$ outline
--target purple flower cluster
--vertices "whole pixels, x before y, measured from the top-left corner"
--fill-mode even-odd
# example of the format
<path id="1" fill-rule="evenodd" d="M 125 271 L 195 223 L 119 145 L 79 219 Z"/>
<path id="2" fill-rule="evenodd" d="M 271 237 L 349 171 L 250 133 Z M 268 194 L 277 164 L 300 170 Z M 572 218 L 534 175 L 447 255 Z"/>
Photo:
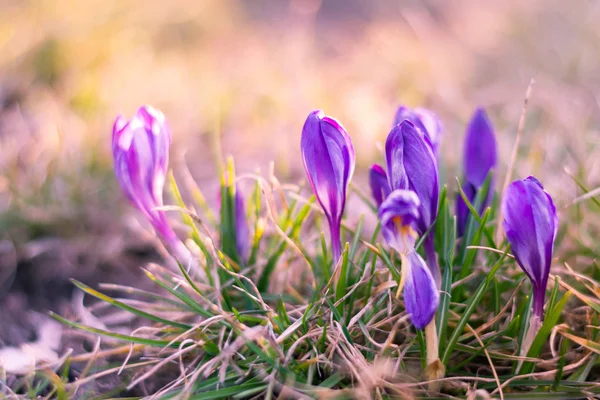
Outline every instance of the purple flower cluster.
<path id="1" fill-rule="evenodd" d="M 397 125 L 393 127 L 386 140 L 385 153 L 387 172 L 375 164 L 371 169 L 371 177 L 376 171 L 387 177 L 386 181 L 372 182 L 371 189 L 373 193 L 390 193 L 379 204 L 379 215 L 383 235 L 388 245 L 399 253 L 403 263 L 402 267 L 405 305 L 414 327 L 422 330 L 431 320 L 435 314 L 439 303 L 439 289 L 440 273 L 434 251 L 427 251 L 428 265 L 415 250 L 416 239 L 428 231 L 437 217 L 439 189 L 437 160 L 434 154 L 439 145 L 440 133 L 440 124 L 431 112 L 422 110 L 418 114 L 401 106 L 396 116 Z M 425 244 L 433 246 L 433 234 L 427 236 Z M 436 130 L 431 132 L 426 127 Z M 399 116 L 405 119 L 399 121 Z"/>
<path id="2" fill-rule="evenodd" d="M 406 309 L 414 326 L 421 330 L 431 322 L 438 308 L 440 272 L 435 253 L 432 229 L 437 218 L 439 190 L 438 163 L 442 126 L 438 118 L 431 111 L 421 108 L 411 109 L 400 106 L 385 145 L 385 168 L 376 164 L 371 167 L 369 175 L 370 188 L 376 203 L 383 236 L 388 245 L 398 253 L 402 261 L 402 279 Z M 171 134 L 163 113 L 148 106 L 142 106 L 130 121 L 119 115 L 114 124 L 112 144 L 116 175 L 126 196 L 142 213 L 171 249 L 183 246 L 170 225 L 164 211 L 162 192 L 167 171 Z M 522 181 L 514 181 L 503 194 L 502 209 L 506 234 L 518 263 L 532 282 L 534 297 L 534 314 L 542 318 L 545 293 L 558 224 L 556 210 L 551 198 L 536 178 L 530 177 Z M 334 262 L 340 259 L 342 246 L 341 223 L 346 203 L 348 188 L 355 166 L 355 151 L 349 135 L 339 121 L 317 110 L 309 114 L 302 130 L 301 143 L 302 158 L 309 182 L 329 224 Z M 465 177 L 462 188 L 470 202 L 474 201 L 497 162 L 496 142 L 493 128 L 484 110 L 477 108 L 467 128 L 463 164 Z M 242 193 L 235 188 L 235 224 L 237 251 L 242 259 L 247 259 L 250 248 L 250 234 Z M 459 195 L 457 201 L 457 215 L 459 234 L 464 234 L 470 210 Z M 482 194 L 479 212 L 486 208 L 494 193 L 490 184 L 488 192 Z M 423 244 L 427 263 L 414 248 L 418 238 L 424 236 Z"/>

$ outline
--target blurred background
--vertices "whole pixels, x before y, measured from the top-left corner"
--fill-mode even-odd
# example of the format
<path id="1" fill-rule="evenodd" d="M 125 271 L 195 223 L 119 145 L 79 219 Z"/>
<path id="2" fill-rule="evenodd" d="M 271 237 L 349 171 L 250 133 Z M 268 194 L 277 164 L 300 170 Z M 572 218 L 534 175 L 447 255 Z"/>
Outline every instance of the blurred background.
<path id="1" fill-rule="evenodd" d="M 344 123 L 357 148 L 356 186 L 365 188 L 368 166 L 382 159 L 380 151 L 398 105 L 425 106 L 438 113 L 445 127 L 441 156 L 442 180 L 453 187 L 459 174 L 464 128 L 476 106 L 485 106 L 496 129 L 500 152 L 498 190 L 506 172 L 529 80 L 535 80 L 514 178 L 537 175 L 562 208 L 580 194 L 565 169 L 593 189 L 600 184 L 599 134 L 600 112 L 600 3 L 593 1 L 564 2 L 557 0 L 502 1 L 236 0 L 207 1 L 0 0 L 0 322 L 0 347 L 36 340 L 37 312 L 64 311 L 73 307 L 71 276 L 93 286 L 97 281 L 131 283 L 137 279 L 141 262 L 156 258 L 152 235 L 134 209 L 127 204 L 113 175 L 110 142 L 113 119 L 121 113 L 130 118 L 141 104 L 150 104 L 165 112 L 173 132 L 172 166 L 178 177 L 187 166 L 211 203 L 216 203 L 216 154 L 234 155 L 238 173 L 261 171 L 264 175 L 271 160 L 281 181 L 298 182 L 304 178 L 299 150 L 301 128 L 308 113 L 317 107 Z M 594 242 L 589 231 L 580 240 Z"/>

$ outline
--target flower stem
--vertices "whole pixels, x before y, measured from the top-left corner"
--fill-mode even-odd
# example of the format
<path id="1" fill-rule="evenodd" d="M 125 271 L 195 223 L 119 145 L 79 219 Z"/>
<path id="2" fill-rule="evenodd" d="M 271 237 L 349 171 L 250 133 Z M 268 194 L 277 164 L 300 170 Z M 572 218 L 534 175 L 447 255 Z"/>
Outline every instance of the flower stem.
<path id="1" fill-rule="evenodd" d="M 333 261 L 334 267 L 340 259 L 341 253 L 341 242 L 340 225 L 334 226 L 334 224 L 330 224 L 331 242 L 332 249 L 333 255 Z"/>
<path id="2" fill-rule="evenodd" d="M 533 300 L 533 315 L 536 316 L 541 321 L 543 314 L 544 302 L 545 290 L 545 286 L 543 286 L 543 288 L 541 292 L 535 288 L 534 287 Z"/>
<path id="3" fill-rule="evenodd" d="M 191 275 L 198 277 L 205 277 L 204 271 L 200 268 L 198 263 L 188 248 L 178 239 L 174 239 L 168 243 L 167 247 L 170 253 L 185 269 Z"/>
<path id="4" fill-rule="evenodd" d="M 533 314 L 529 322 L 529 326 L 526 334 L 524 337 L 519 354 L 520 357 L 526 357 L 533 342 L 542 324 L 541 318 L 537 314 Z M 519 360 L 516 371 L 517 375 L 523 363 L 523 360 Z"/>
<path id="5" fill-rule="evenodd" d="M 440 359 L 439 358 L 439 343 L 437 333 L 435 318 L 425 327 L 426 350 L 427 364 L 424 375 L 427 380 L 435 380 L 443 378 L 445 375 L 445 368 Z M 438 392 L 440 388 L 440 382 L 430 382 L 427 389 L 432 392 Z"/>

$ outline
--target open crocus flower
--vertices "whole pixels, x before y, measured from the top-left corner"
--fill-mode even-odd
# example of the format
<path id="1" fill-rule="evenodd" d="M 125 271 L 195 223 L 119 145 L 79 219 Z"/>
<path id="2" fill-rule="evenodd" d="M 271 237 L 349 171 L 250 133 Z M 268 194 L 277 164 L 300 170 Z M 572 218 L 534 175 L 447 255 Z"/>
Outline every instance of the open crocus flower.
<path id="1" fill-rule="evenodd" d="M 389 195 L 390 191 L 386 173 L 384 169 L 378 164 L 373 164 L 369 172 L 369 182 L 373 198 L 375 199 L 377 206 L 380 206 L 384 199 Z"/>
<path id="2" fill-rule="evenodd" d="M 171 140 L 171 134 L 163 113 L 149 106 L 141 106 L 131 120 L 127 121 L 124 116 L 118 116 L 114 124 L 112 139 L 112 148 L 116 175 L 122 189 L 131 202 L 139 209 L 164 240 L 175 256 L 179 258 L 184 257 L 183 261 L 189 262 L 190 254 L 178 238 L 170 226 L 165 211 L 155 209 L 163 205 L 163 188 L 168 167 L 169 151 Z"/>
<path id="3" fill-rule="evenodd" d="M 502 211 L 504 218 L 503 225 L 513 253 L 517 262 L 531 281 L 533 288 L 533 313 L 541 320 L 543 316 L 543 309 L 546 289 L 552 258 L 554 243 L 558 227 L 558 220 L 556 209 L 550 196 L 543 188 L 542 184 L 535 178 L 531 176 L 523 180 L 517 180 L 508 186 L 503 196 Z"/>
<path id="4" fill-rule="evenodd" d="M 483 185 L 488 174 L 496 166 L 497 156 L 496 141 L 494 131 L 488 118 L 485 112 L 482 108 L 477 108 L 466 130 L 465 145 L 463 156 L 463 164 L 465 179 L 462 185 L 462 189 L 471 203 L 474 201 L 479 191 Z M 459 236 L 463 236 L 469 215 L 469 209 L 460 195 L 457 196 L 457 224 Z M 478 212 L 481 214 L 489 204 L 493 193 L 493 186 L 490 182 L 490 188 L 484 199 Z"/>
<path id="5" fill-rule="evenodd" d="M 442 128 L 442 124 L 436 115 L 430 110 L 423 108 L 417 108 L 411 109 L 404 106 L 400 106 L 397 111 L 394 120 L 394 127 L 406 120 L 410 121 L 422 135 L 431 148 L 437 160 L 437 158 L 441 138 Z"/>
<path id="6" fill-rule="evenodd" d="M 319 203 L 323 209 L 329 224 L 331 236 L 331 242 L 335 263 L 339 259 L 341 252 L 341 221 L 345 206 L 347 189 L 350 180 L 353 174 L 355 163 L 355 152 L 350 138 L 343 126 L 335 119 L 325 116 L 321 110 L 316 110 L 309 114 L 302 131 L 301 144 L 301 151 L 305 169 L 310 183 Z"/>
<path id="7" fill-rule="evenodd" d="M 402 281 L 400 285 L 404 284 L 404 296 L 406 309 L 414 326 L 418 329 L 423 329 L 431 322 L 439 304 L 439 295 L 436 284 L 430 270 L 426 265 L 424 261 L 414 248 L 418 234 L 416 229 L 419 219 L 419 212 L 420 200 L 414 191 L 397 189 L 393 191 L 383 202 L 378 210 L 382 228 L 382 232 L 387 243 L 399 253 L 402 261 Z"/>

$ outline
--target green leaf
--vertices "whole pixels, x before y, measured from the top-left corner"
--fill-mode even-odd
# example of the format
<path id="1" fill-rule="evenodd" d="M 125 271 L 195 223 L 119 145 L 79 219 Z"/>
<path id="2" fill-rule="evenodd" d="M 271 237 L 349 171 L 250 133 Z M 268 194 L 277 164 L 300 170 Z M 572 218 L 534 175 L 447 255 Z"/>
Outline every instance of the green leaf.
<path id="1" fill-rule="evenodd" d="M 73 328 L 116 339 L 129 342 L 151 346 L 165 348 L 163 347 L 169 346 L 172 348 L 179 348 L 182 342 L 172 342 L 168 340 L 162 340 L 142 338 L 133 336 L 116 333 L 88 326 L 72 321 L 68 320 L 57 314 L 50 312 L 49 315 L 53 318 L 62 323 Z"/>
<path id="2" fill-rule="evenodd" d="M 291 325 L 291 322 L 287 313 L 285 305 L 281 296 L 277 302 L 276 311 L 277 309 L 277 314 L 276 318 L 275 318 L 279 325 L 279 329 L 283 332 L 285 329 Z"/>
<path id="3" fill-rule="evenodd" d="M 426 369 L 427 365 L 426 343 L 426 341 L 425 336 L 422 330 L 417 329 L 416 332 L 417 341 L 419 342 L 420 359 L 421 369 L 423 371 Z"/>
<path id="4" fill-rule="evenodd" d="M 256 389 L 264 390 L 268 385 L 264 383 L 259 381 L 260 382 L 243 383 L 230 386 L 214 390 L 202 392 L 191 396 L 188 399 L 201 400 L 228 399 L 233 397 L 238 396 L 243 393 Z"/>
<path id="5" fill-rule="evenodd" d="M 267 290 L 272 274 L 281 256 L 287 247 L 287 240 L 282 239 L 277 250 L 268 260 L 258 280 L 257 287 L 261 293 Z M 306 219 L 311 210 L 311 206 L 315 199 L 313 195 L 310 201 L 302 207 L 295 219 L 288 236 L 293 237 L 298 233 L 303 223 Z"/>
<path id="6" fill-rule="evenodd" d="M 324 297 L 327 302 L 333 314 L 334 318 L 334 320 L 338 322 L 340 325 L 342 329 L 342 331 L 344 335 L 350 344 L 353 344 L 353 341 L 348 331 L 346 326 L 343 321 L 342 317 L 332 302 L 328 297 Z"/>
<path id="7" fill-rule="evenodd" d="M 400 272 L 394 267 L 391 260 L 388 255 L 380 244 L 377 244 L 377 248 L 379 251 L 379 256 L 390 271 L 393 277 L 396 282 L 400 282 L 401 276 Z"/>
<path id="8" fill-rule="evenodd" d="M 336 286 L 335 297 L 336 303 L 347 293 L 349 276 L 349 259 L 348 261 L 349 253 L 349 247 L 347 242 L 344 249 L 342 256 L 342 260 L 340 268 L 340 272 Z M 337 311 L 342 315 L 344 308 L 344 304 L 340 303 L 337 307 Z"/>
<path id="9" fill-rule="evenodd" d="M 350 260 L 353 260 L 355 256 L 361 237 L 362 229 L 363 228 L 364 214 L 361 214 L 361 215 L 357 224 L 357 225 L 351 247 L 350 248 L 350 254 L 349 256 Z"/>
<path id="10" fill-rule="evenodd" d="M 261 211 L 261 188 L 258 180 L 256 180 L 252 196 L 252 200 L 251 204 L 253 208 L 253 213 L 255 222 L 254 225 L 254 231 L 252 241 L 252 248 L 250 256 L 248 260 L 248 266 L 251 266 L 255 264 L 258 256 L 261 241 L 263 237 L 265 229 L 265 224 L 260 215 Z"/>
<path id="11" fill-rule="evenodd" d="M 447 331 L 449 312 L 449 308 L 451 297 L 452 275 L 452 267 L 447 264 L 443 274 L 441 286 L 440 301 L 436 318 L 436 323 L 438 334 L 440 350 L 441 349 L 445 348 L 447 339 L 446 331 Z"/>
<path id="12" fill-rule="evenodd" d="M 478 305 L 503 261 L 506 257 L 509 251 L 510 247 L 508 247 L 490 271 L 487 277 L 479 286 L 476 292 L 470 299 L 457 325 L 450 338 L 446 347 L 441 362 L 447 367 L 453 350 L 469 319 Z"/>
<path id="13" fill-rule="evenodd" d="M 200 233 L 196 224 L 194 220 L 191 215 L 187 213 L 182 211 L 180 214 L 183 221 L 187 226 L 191 228 L 192 235 L 192 239 L 196 245 L 198 245 L 207 261 L 207 265 L 211 265 L 213 261 L 212 253 L 209 251 L 201 237 Z M 170 173 L 169 176 L 170 189 L 175 199 L 175 204 L 182 209 L 186 209 L 185 203 L 172 173 Z M 212 279 L 209 273 L 208 275 L 210 279 Z M 211 285 L 213 282 L 211 281 Z"/>
<path id="14" fill-rule="evenodd" d="M 463 254 L 463 259 L 461 263 L 461 267 L 458 279 L 462 279 L 466 277 L 472 269 L 472 265 L 475 259 L 477 253 L 477 249 L 466 249 Z M 484 213 L 480 221 L 480 223 L 477 229 L 473 235 L 470 241 L 465 241 L 465 243 L 471 243 L 468 245 L 474 246 L 478 246 L 480 243 L 485 229 L 485 225 L 489 218 L 491 213 L 491 209 L 487 208 Z"/>
<path id="15" fill-rule="evenodd" d="M 543 347 L 551 333 L 552 330 L 557 323 L 561 315 L 563 308 L 570 296 L 571 292 L 567 292 L 546 315 L 545 319 L 530 348 L 527 353 L 527 357 L 537 358 L 541 353 Z M 532 372 L 535 366 L 535 362 L 525 362 L 519 372 L 522 374 L 528 374 Z"/>
<path id="16" fill-rule="evenodd" d="M 525 337 L 529 328 L 529 322 L 531 318 L 532 311 L 533 297 L 530 295 L 528 295 L 522 305 L 518 309 L 517 315 L 521 317 L 520 319 L 521 323 L 519 329 L 519 334 L 517 338 L 517 354 L 520 354 L 521 349 L 521 345 L 525 339 Z M 513 371 L 516 375 L 517 370 L 518 362 L 514 361 Z"/>
<path id="17" fill-rule="evenodd" d="M 236 209 L 235 202 L 236 189 L 235 178 L 235 170 L 232 157 L 227 159 L 227 166 L 224 175 L 221 180 L 220 233 L 220 242 L 223 253 L 237 264 L 240 264 L 240 258 L 237 249 Z"/>
<path id="18" fill-rule="evenodd" d="M 140 317 L 148 320 L 183 329 L 188 331 L 193 326 L 159 317 L 154 315 L 137 309 L 124 303 L 95 290 L 84 284 L 72 278 L 71 280 L 73 284 L 86 293 L 112 305 L 118 308 L 122 309 Z"/>
<path id="19" fill-rule="evenodd" d="M 174 289 L 160 280 L 154 274 L 147 270 L 143 269 L 146 274 L 151 280 L 189 306 L 195 311 L 199 314 L 205 317 L 209 318 L 214 316 L 213 314 L 206 310 L 202 307 L 188 295 L 182 291 Z"/>

